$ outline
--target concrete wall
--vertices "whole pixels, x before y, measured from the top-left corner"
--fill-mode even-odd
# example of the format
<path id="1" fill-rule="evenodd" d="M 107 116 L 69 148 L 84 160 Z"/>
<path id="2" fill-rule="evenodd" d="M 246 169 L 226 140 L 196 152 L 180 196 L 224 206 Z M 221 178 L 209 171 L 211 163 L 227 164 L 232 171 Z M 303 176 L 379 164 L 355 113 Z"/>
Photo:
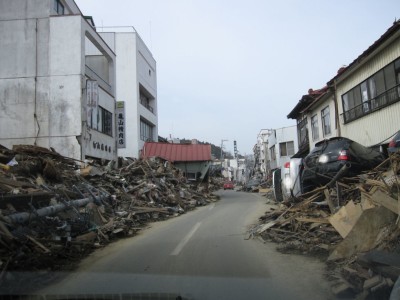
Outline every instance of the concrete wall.
<path id="1" fill-rule="evenodd" d="M 50 13 L 51 5 L 52 1 L 48 0 L 2 0 L 0 3 L 0 20 L 10 20 L 25 19 L 44 18 L 49 17 Z"/>
<path id="2" fill-rule="evenodd" d="M 102 53 L 109 53 L 108 60 L 109 66 L 113 64 L 113 53 L 97 35 L 93 28 L 82 18 L 74 2 L 70 0 L 65 1 L 66 13 L 79 13 L 76 15 L 50 16 L 56 14 L 53 10 L 53 0 L 10 0 L 0 2 L 0 144 L 10 148 L 15 144 L 35 144 L 46 147 L 52 147 L 63 155 L 79 159 L 86 154 L 79 144 L 81 138 L 85 113 L 85 55 L 84 48 L 85 34 L 90 31 L 98 45 L 102 45 Z M 96 132 L 93 136 L 99 135 L 98 139 L 105 139 L 114 146 L 113 158 L 117 157 L 113 138 Z M 111 112 L 114 113 L 114 100 L 111 95 L 101 96 L 107 102 Z M 109 67 L 109 82 L 115 86 L 114 69 Z M 110 154 L 96 153 L 101 158 L 110 158 Z"/>
<path id="3" fill-rule="evenodd" d="M 141 104 L 139 99 L 138 102 L 138 118 L 145 118 L 149 122 L 154 125 L 153 132 L 153 140 L 157 142 L 158 140 L 158 127 L 157 94 L 157 81 L 156 62 L 152 55 L 150 51 L 137 33 L 136 36 L 137 56 L 136 54 L 137 64 L 137 74 L 138 84 L 142 85 L 151 95 L 153 99 L 151 105 L 153 108 L 153 113 Z M 137 135 L 139 135 L 138 144 L 138 152 L 143 148 L 145 141 L 140 140 L 140 127 Z M 139 98 L 139 89 L 137 96 Z"/>
<path id="4" fill-rule="evenodd" d="M 126 134 L 125 139 L 126 147 L 117 149 L 119 156 L 139 158 L 139 151 L 143 148 L 144 142 L 140 138 L 140 119 L 143 118 L 155 126 L 153 130 L 153 137 L 154 141 L 158 141 L 157 93 L 157 82 L 156 63 L 151 53 L 136 32 L 131 32 L 102 32 L 99 33 L 102 37 L 116 53 L 116 85 L 117 89 L 116 94 L 116 101 L 125 101 L 125 107 L 126 121 L 125 126 Z M 146 91 L 151 94 L 154 100 L 151 104 L 154 110 L 152 112 L 140 104 L 140 84 Z"/>
<path id="5" fill-rule="evenodd" d="M 268 146 L 270 150 L 275 145 L 275 155 L 276 159 L 270 161 L 270 168 L 272 169 L 279 168 L 283 167 L 285 163 L 290 161 L 290 156 L 280 156 L 280 143 L 293 141 L 294 145 L 294 153 L 298 152 L 297 130 L 297 126 L 289 126 L 291 127 L 286 127 L 275 129 L 272 133 L 268 138 Z"/>
<path id="6" fill-rule="evenodd" d="M 341 131 L 341 135 L 349 138 L 366 146 L 371 146 L 381 142 L 389 137 L 399 130 L 400 103 L 398 102 L 389 106 L 358 119 L 344 125 L 343 118 L 340 118 Z M 391 62 L 400 57 L 400 32 L 397 32 L 394 37 L 394 40 L 389 43 L 384 45 L 378 52 L 363 60 L 359 67 L 353 73 L 337 83 L 337 94 L 339 115 L 343 113 L 342 95 L 384 67 Z"/>

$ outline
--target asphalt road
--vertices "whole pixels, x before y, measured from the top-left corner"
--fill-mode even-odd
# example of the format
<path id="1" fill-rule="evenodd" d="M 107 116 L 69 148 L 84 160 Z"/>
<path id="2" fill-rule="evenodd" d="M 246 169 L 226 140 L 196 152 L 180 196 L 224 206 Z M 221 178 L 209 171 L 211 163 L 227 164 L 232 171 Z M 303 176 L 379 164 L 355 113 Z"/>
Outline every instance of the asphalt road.
<path id="1" fill-rule="evenodd" d="M 323 279 L 324 264 L 319 261 L 301 256 L 280 254 L 274 250 L 276 245 L 268 243 L 264 244 L 258 239 L 248 239 L 247 229 L 267 210 L 265 199 L 256 194 L 227 191 L 220 191 L 221 201 L 200 208 L 176 218 L 153 224 L 151 228 L 144 231 L 138 236 L 120 241 L 96 252 L 83 261 L 76 273 L 70 274 L 63 280 L 39 292 L 41 294 L 122 294 L 144 295 L 150 292 L 153 299 L 167 299 L 171 295 L 180 295 L 186 299 L 331 299 L 328 283 Z"/>

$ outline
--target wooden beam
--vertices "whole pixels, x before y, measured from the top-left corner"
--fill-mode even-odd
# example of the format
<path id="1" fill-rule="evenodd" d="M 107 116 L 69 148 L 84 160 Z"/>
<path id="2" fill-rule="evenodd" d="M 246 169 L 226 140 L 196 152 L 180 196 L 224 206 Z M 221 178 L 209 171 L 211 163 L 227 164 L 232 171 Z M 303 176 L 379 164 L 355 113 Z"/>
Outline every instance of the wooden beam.
<path id="1" fill-rule="evenodd" d="M 378 189 L 372 194 L 370 194 L 370 197 L 371 201 L 375 203 L 385 207 L 386 208 L 397 214 L 399 214 L 399 205 L 397 200 L 391 197 L 385 193 Z"/>

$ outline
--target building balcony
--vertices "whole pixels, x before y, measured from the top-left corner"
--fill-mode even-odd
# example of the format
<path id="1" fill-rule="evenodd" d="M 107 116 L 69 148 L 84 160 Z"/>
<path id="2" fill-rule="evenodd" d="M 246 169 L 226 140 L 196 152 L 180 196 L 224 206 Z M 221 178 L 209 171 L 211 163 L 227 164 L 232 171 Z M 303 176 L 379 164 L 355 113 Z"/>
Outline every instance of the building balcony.
<path id="1" fill-rule="evenodd" d="M 143 105 L 147 109 L 154 114 L 154 110 L 152 106 L 151 106 L 147 103 L 145 103 L 141 101 L 141 105 Z"/>

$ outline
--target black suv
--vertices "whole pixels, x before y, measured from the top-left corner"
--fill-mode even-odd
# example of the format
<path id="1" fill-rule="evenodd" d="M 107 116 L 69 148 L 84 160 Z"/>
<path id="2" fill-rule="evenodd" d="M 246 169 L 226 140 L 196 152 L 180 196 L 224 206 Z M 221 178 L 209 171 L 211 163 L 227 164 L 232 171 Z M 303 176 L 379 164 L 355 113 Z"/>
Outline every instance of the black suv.
<path id="1" fill-rule="evenodd" d="M 319 142 L 315 145 L 315 148 L 303 159 L 303 170 L 301 175 L 302 191 L 303 193 L 307 192 L 320 185 L 327 184 L 346 163 L 349 167 L 346 176 L 354 176 L 366 170 L 372 169 L 384 160 L 385 156 L 380 152 L 361 145 L 347 138 L 341 137 L 337 137 Z"/>

